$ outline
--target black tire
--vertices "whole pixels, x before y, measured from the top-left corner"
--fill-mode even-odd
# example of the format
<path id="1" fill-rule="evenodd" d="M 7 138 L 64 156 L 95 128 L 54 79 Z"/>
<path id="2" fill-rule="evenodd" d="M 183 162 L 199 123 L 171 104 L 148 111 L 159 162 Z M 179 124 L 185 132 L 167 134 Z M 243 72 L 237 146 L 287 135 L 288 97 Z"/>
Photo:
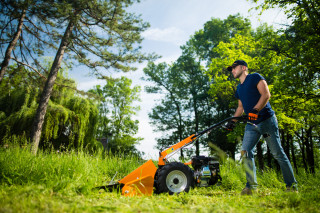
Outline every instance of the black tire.
<path id="1" fill-rule="evenodd" d="M 190 188 L 194 187 L 194 179 L 193 172 L 190 167 L 187 166 L 182 163 L 178 162 L 173 162 L 161 167 L 160 170 L 159 168 L 155 177 L 155 189 L 156 187 L 155 193 L 159 194 L 162 193 L 168 193 L 171 195 L 177 193 L 183 192 L 187 192 L 191 189 Z"/>

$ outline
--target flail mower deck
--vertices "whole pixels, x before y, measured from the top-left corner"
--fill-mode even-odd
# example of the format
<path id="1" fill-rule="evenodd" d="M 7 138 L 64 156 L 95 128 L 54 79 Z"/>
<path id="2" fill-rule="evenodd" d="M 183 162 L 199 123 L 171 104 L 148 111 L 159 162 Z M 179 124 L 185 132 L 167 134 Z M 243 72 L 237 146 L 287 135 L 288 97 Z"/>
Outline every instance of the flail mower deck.
<path id="1" fill-rule="evenodd" d="M 247 120 L 247 116 L 243 116 L 239 117 L 230 117 L 206 129 L 199 133 L 194 134 L 188 137 L 176 144 L 159 153 L 158 169 L 151 160 L 149 160 L 122 179 L 114 183 L 97 188 L 112 189 L 120 188 L 122 194 L 126 196 L 147 195 L 152 195 L 154 191 L 156 194 L 163 193 L 167 193 L 171 194 L 183 192 L 188 192 L 193 187 L 207 187 L 213 185 L 222 180 L 219 168 L 219 161 L 215 158 L 203 156 L 196 156 L 192 157 L 191 161 L 187 163 L 173 162 L 168 163 L 168 159 L 178 151 L 186 146 L 191 144 L 203 135 L 218 127 L 222 126 L 227 122 L 231 120 L 241 120 L 239 121 Z M 193 169 L 188 166 L 191 165 Z"/>

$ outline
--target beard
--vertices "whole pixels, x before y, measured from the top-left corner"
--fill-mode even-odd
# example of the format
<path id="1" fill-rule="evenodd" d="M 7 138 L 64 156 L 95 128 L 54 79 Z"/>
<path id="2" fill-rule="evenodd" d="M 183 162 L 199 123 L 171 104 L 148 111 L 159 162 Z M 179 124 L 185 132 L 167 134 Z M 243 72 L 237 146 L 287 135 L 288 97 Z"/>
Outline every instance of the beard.
<path id="1" fill-rule="evenodd" d="M 235 74 L 234 77 L 235 78 L 239 78 L 242 74 L 242 72 L 239 72 Z"/>

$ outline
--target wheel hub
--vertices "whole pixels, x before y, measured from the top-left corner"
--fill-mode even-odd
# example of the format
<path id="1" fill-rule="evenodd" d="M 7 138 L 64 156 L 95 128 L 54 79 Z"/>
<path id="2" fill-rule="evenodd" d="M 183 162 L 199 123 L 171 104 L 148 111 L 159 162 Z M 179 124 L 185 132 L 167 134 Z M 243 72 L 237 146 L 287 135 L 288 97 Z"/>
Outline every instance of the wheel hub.
<path id="1" fill-rule="evenodd" d="M 171 192 L 178 193 L 184 191 L 187 186 L 187 177 L 182 171 L 176 170 L 172 170 L 167 176 L 166 180 L 166 184 L 168 188 Z"/>
<path id="2" fill-rule="evenodd" d="M 179 183 L 179 179 L 175 178 L 173 181 L 174 184 L 178 184 Z"/>

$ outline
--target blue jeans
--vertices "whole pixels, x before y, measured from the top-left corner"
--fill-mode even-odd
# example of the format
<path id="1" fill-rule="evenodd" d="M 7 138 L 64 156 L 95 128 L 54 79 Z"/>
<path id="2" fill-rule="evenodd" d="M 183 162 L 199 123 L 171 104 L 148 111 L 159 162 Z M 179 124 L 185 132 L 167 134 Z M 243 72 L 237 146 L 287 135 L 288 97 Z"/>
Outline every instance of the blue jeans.
<path id="1" fill-rule="evenodd" d="M 256 169 L 254 159 L 254 149 L 260 138 L 262 134 L 263 135 L 271 152 L 273 156 L 278 162 L 280 166 L 283 175 L 284 181 L 288 187 L 291 187 L 292 185 L 297 183 L 294 176 L 292 167 L 289 160 L 284 151 L 281 145 L 278 127 L 278 123 L 277 119 L 275 115 L 262 122 L 256 125 L 248 123 L 246 126 L 242 146 L 242 154 L 244 153 L 243 159 L 246 170 L 246 174 L 247 182 L 246 187 L 255 189 L 257 185 L 256 173 Z"/>

